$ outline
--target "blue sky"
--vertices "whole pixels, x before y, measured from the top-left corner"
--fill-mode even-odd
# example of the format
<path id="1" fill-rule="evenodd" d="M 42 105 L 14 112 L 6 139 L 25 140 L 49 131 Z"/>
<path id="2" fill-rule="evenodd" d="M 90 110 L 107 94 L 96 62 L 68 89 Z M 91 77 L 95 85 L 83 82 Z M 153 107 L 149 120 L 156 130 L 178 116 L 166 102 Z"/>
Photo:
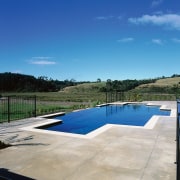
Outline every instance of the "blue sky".
<path id="1" fill-rule="evenodd" d="M 170 76 L 174 74 L 179 74 L 180 62 L 180 6 L 178 0 L 116 0 L 0 0 L 0 72 L 12 72 L 32 75 L 36 77 L 43 76 L 59 80 L 74 79 L 77 81 L 95 81 L 99 78 L 105 81 L 108 79 L 116 80 L 153 78 L 163 76 Z"/>

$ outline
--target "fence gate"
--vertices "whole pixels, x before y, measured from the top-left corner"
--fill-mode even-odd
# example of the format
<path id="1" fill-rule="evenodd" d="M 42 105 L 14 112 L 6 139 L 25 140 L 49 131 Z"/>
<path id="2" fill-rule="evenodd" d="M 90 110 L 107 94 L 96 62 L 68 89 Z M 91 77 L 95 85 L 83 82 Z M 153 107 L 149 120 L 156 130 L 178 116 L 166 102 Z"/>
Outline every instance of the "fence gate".
<path id="1" fill-rule="evenodd" d="M 8 96 L 4 97 L 1 97 L 0 100 L 0 123 L 3 122 L 9 122 L 13 120 L 23 119 L 24 118 L 35 117 L 36 115 L 36 96 Z"/>

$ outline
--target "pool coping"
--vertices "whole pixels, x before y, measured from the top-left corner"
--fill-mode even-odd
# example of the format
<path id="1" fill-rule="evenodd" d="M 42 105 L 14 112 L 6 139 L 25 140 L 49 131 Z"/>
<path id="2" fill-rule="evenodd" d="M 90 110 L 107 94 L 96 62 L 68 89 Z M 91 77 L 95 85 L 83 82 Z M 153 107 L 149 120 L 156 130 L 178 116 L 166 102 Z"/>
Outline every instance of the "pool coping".
<path id="1" fill-rule="evenodd" d="M 169 110 L 171 111 L 170 116 L 153 115 L 147 123 L 143 126 L 139 126 L 121 125 L 111 124 L 107 124 L 96 129 L 87 134 L 83 135 L 82 134 L 78 134 L 62 132 L 53 131 L 42 129 L 37 129 L 40 127 L 45 126 L 56 123 L 60 122 L 61 124 L 62 120 L 49 119 L 46 117 L 52 117 L 56 115 L 62 115 L 66 113 L 62 112 L 43 116 L 39 116 L 39 118 L 43 118 L 41 119 L 46 121 L 44 122 L 43 122 L 20 128 L 22 130 L 35 132 L 40 133 L 57 135 L 70 137 L 87 139 L 91 139 L 99 135 L 104 132 L 113 127 L 135 128 L 142 129 L 153 129 L 155 126 L 158 120 L 162 117 L 167 118 L 172 117 L 176 117 L 176 114 L 177 110 L 173 108 L 170 108 L 166 105 L 158 105 L 152 102 L 148 103 L 142 102 L 115 102 L 111 103 L 107 103 L 106 105 L 111 104 L 119 105 L 132 104 L 144 104 L 148 106 L 160 106 L 160 109 L 163 110 Z M 103 105 L 98 105 L 97 107 L 105 106 L 105 104 L 101 104 Z"/>

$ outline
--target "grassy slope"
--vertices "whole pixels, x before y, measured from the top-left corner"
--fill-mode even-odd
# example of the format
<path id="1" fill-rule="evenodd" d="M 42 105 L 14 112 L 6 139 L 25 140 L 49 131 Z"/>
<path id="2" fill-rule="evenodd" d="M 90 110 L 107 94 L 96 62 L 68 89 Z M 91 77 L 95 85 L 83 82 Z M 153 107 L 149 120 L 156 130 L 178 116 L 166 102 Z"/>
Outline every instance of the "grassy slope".
<path id="1" fill-rule="evenodd" d="M 92 101 L 91 102 L 99 100 L 100 101 L 104 100 L 105 98 L 105 93 L 99 92 L 99 90 L 100 88 L 105 86 L 106 83 L 104 82 L 100 82 L 102 83 L 86 83 L 75 86 L 66 87 L 63 91 L 55 92 L 47 92 L 21 93 L 2 93 L 3 96 L 10 95 L 36 95 L 38 100 L 45 101 L 51 101 L 56 102 L 54 101 L 69 102 L 77 102 L 81 103 L 86 102 Z"/>
<path id="2" fill-rule="evenodd" d="M 70 93 L 77 93 L 81 92 L 82 93 L 87 92 L 85 93 L 89 92 L 88 93 L 98 92 L 100 88 L 105 87 L 106 83 L 107 82 L 100 82 L 96 83 L 88 83 L 80 84 L 76 86 L 71 86 L 64 88 L 63 92 Z"/>
<path id="3" fill-rule="evenodd" d="M 101 87 L 105 87 L 106 83 L 104 82 L 100 82 L 102 83 L 88 83 L 82 84 L 75 86 L 73 86 L 65 88 L 63 92 L 68 93 L 91 93 L 89 94 L 97 93 L 98 91 Z M 172 78 L 166 78 L 157 80 L 155 83 L 144 84 L 137 87 L 136 90 L 141 89 L 148 88 L 146 89 L 153 87 L 173 87 L 175 85 L 179 85 L 180 83 L 180 77 L 176 77 Z"/>
<path id="4" fill-rule="evenodd" d="M 38 100 L 45 101 L 51 101 L 56 102 L 54 101 L 75 102 L 79 102 L 79 103 L 83 102 L 87 102 L 92 101 L 90 102 L 97 101 L 103 101 L 105 98 L 105 93 L 99 92 L 99 89 L 106 86 L 106 82 L 101 82 L 99 83 L 88 83 L 80 84 L 76 86 L 65 87 L 63 91 L 56 92 L 38 93 L 40 92 L 34 93 L 2 93 L 2 95 L 37 95 Z M 146 89 L 151 89 L 151 87 L 172 87 L 175 85 L 179 85 L 180 79 L 180 77 L 176 77 L 172 78 L 159 79 L 154 83 L 144 84 L 139 86 L 134 90 L 137 92 L 141 92 L 141 90 Z"/>
<path id="5" fill-rule="evenodd" d="M 53 100 L 62 101 L 63 99 L 64 98 L 68 96 L 72 98 L 72 96 L 74 96 L 78 94 L 83 96 L 85 94 L 90 96 L 95 94 L 98 93 L 99 93 L 99 89 L 106 86 L 106 82 L 101 82 L 97 83 L 88 83 L 80 84 L 76 86 L 71 86 L 64 88 L 64 90 L 58 92 L 38 93 L 40 92 L 34 93 L 2 93 L 2 95 L 14 95 L 12 94 L 21 95 L 37 95 L 41 100 Z M 137 87 L 136 90 L 143 88 L 148 88 L 157 86 L 158 87 L 168 87 L 166 86 L 172 87 L 175 85 L 179 85 L 180 83 L 180 77 L 176 77 L 172 78 L 159 79 L 154 83 L 144 84 Z M 49 96 L 49 99 L 48 98 Z"/>
<path id="6" fill-rule="evenodd" d="M 71 87 L 66 87 L 63 91 L 55 92 L 46 92 L 26 93 L 5 93 L 1 94 L 4 96 L 11 95 L 23 96 L 26 95 L 30 96 L 35 95 L 37 96 L 37 115 L 46 114 L 51 113 L 49 112 L 63 111 L 67 112 L 76 109 L 84 108 L 88 107 L 92 107 L 98 104 L 104 103 L 106 99 L 105 97 L 105 93 L 101 92 L 99 92 L 99 88 L 105 86 L 105 83 L 101 82 L 103 83 L 87 83 Z M 5 118 L 0 116 L 0 123 L 2 118 Z M 1 109 L 1 103 L 0 105 L 0 111 Z"/>
<path id="7" fill-rule="evenodd" d="M 180 77 L 173 77 L 175 78 L 170 78 L 160 79 L 158 80 L 154 83 L 144 84 L 139 86 L 138 88 L 145 88 L 143 87 L 149 88 L 153 86 L 162 87 L 167 87 L 167 86 L 171 87 L 175 85 L 178 85 L 180 82 Z"/>

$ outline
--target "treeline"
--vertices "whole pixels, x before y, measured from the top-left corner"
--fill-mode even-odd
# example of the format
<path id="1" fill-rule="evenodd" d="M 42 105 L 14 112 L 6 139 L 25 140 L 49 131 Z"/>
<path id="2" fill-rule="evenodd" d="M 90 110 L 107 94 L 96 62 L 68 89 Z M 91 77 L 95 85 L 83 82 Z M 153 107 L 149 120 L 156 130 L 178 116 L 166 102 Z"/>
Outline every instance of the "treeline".
<path id="1" fill-rule="evenodd" d="M 130 79 L 124 80 L 116 80 L 112 81 L 111 79 L 108 79 L 106 83 L 106 86 L 101 88 L 100 90 L 103 92 L 116 91 L 122 92 L 123 91 L 128 91 L 132 90 L 134 91 L 136 87 L 137 87 L 143 84 L 154 83 L 158 80 L 160 79 L 171 78 L 180 77 L 180 75 L 176 74 L 174 74 L 170 77 L 164 77 L 166 76 L 158 77 L 153 79 L 133 80 L 128 80 Z M 171 87 L 172 86 L 163 87 L 153 86 L 149 87 L 146 89 L 140 89 L 137 91 L 147 92 L 166 93 L 180 93 L 179 85 L 174 85 Z"/>
<path id="2" fill-rule="evenodd" d="M 0 73 L 0 92 L 55 92 L 60 90 L 68 86 L 71 86 L 79 84 L 79 83 L 74 80 L 75 79 L 61 81 L 57 80 L 49 79 L 47 77 L 43 76 L 37 78 L 33 77 L 35 76 L 27 75 L 12 73 Z"/>
<path id="3" fill-rule="evenodd" d="M 106 83 L 106 87 L 101 88 L 101 91 L 105 91 L 103 92 L 108 91 L 106 92 L 111 91 L 128 91 L 133 89 L 138 86 L 142 84 L 154 83 L 157 79 L 152 79 L 136 80 L 128 80 L 130 79 L 124 80 L 117 80 L 111 81 L 113 80 L 108 79 Z"/>
<path id="4" fill-rule="evenodd" d="M 64 88 L 69 86 L 73 86 L 84 83 L 90 83 L 89 81 L 79 82 L 73 79 L 69 80 L 60 81 L 51 79 L 44 76 L 41 76 L 37 78 L 33 77 L 35 76 L 19 74 L 6 72 L 7 73 L 0 73 L 0 92 L 56 92 L 63 89 Z M 127 80 L 114 80 L 109 79 L 106 81 L 106 85 L 102 87 L 98 86 L 97 90 L 102 92 L 113 91 L 128 91 L 132 90 L 138 86 L 143 84 L 154 83 L 156 80 L 161 79 L 168 78 L 164 76 L 161 77 L 155 78 L 154 79 L 132 80 L 127 79 Z M 151 90 L 151 92 L 171 92 L 179 91 L 179 86 L 174 86 L 172 87 L 163 88 L 159 87 L 152 87 L 147 90 Z M 175 74 L 170 77 L 180 77 L 180 75 L 176 74 Z M 101 82 L 101 78 L 98 78 L 96 82 Z"/>

